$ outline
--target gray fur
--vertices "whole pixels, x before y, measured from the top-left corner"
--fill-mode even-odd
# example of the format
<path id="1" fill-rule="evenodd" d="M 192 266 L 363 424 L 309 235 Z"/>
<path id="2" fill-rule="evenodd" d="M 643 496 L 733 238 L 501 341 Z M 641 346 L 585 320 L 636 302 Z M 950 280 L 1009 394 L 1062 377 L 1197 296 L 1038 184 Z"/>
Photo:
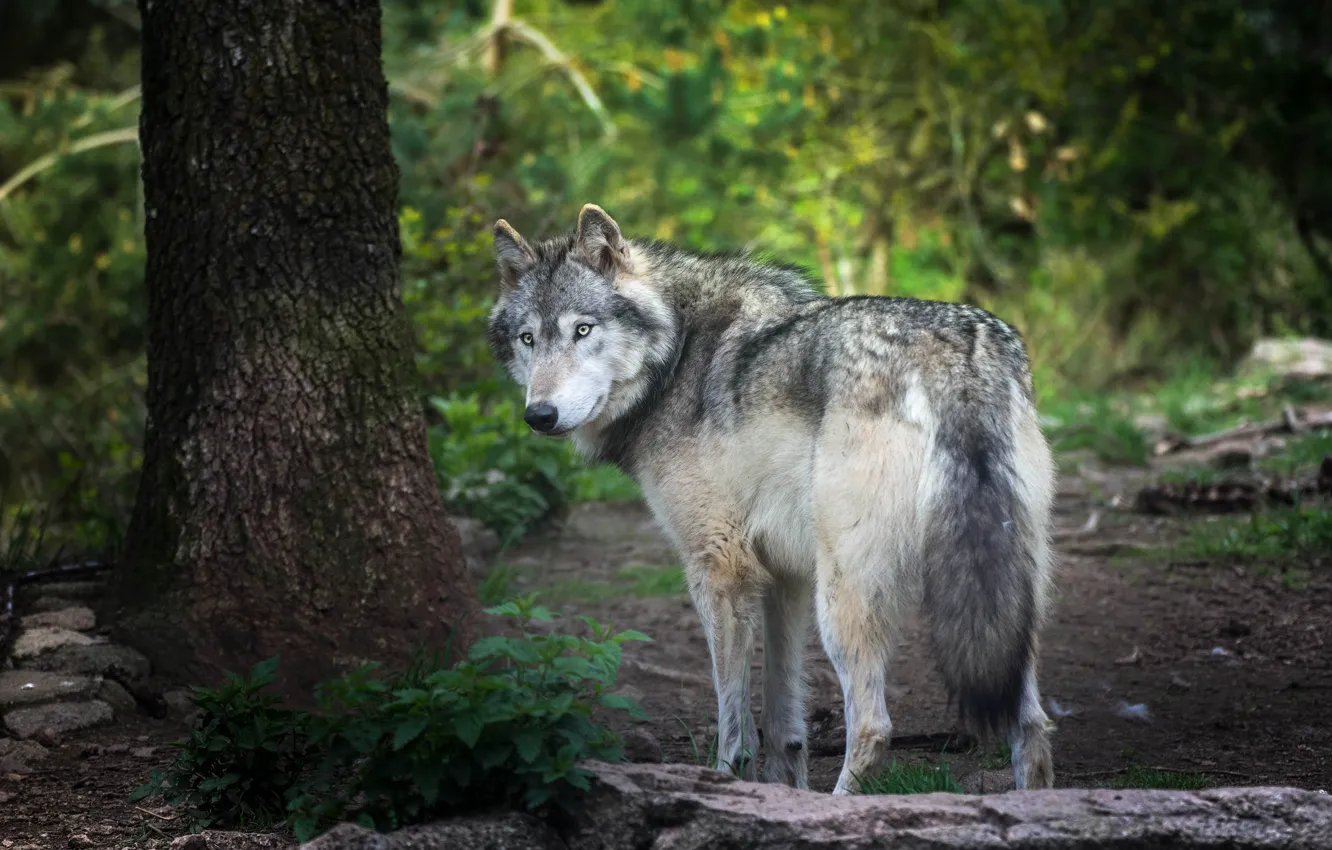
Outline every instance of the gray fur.
<path id="1" fill-rule="evenodd" d="M 783 650 L 765 671 L 765 731 L 770 777 L 800 786 L 805 780 L 803 688 L 795 644 L 803 644 L 806 617 L 790 606 L 806 606 L 816 582 L 820 629 L 847 693 L 848 757 L 839 791 L 851 790 L 853 767 L 877 760 L 891 728 L 881 696 L 892 631 L 906 596 L 923 603 L 935 657 L 967 723 L 982 732 L 1009 733 L 1019 785 L 1047 785 L 1052 777 L 1034 670 L 1048 584 L 1049 451 L 1035 423 L 1030 372 L 1022 340 L 1014 328 L 976 307 L 889 297 L 827 298 L 797 269 L 738 254 L 696 254 L 662 242 L 626 240 L 604 210 L 588 205 L 574 233 L 529 245 L 504 223 L 497 224 L 496 251 L 503 289 L 487 330 L 494 355 L 529 391 L 529 405 L 563 392 L 570 418 L 560 422 L 586 456 L 617 464 L 640 482 L 662 525 L 679 546 L 712 650 L 724 737 L 745 737 L 748 684 L 729 680 L 751 643 L 756 622 L 766 612 L 767 643 Z M 845 444 L 885 472 L 836 510 L 817 501 L 829 475 L 855 477 L 855 461 L 833 451 Z M 891 534 L 839 522 L 837 517 L 864 509 Z M 899 434 L 887 444 L 865 442 L 852 432 Z M 751 754 L 729 739 L 730 754 L 742 764 Z M 899 505 L 901 517 L 875 511 L 878 503 Z M 527 345 L 520 328 L 538 328 Z M 772 440 L 768 455 L 752 443 Z"/>

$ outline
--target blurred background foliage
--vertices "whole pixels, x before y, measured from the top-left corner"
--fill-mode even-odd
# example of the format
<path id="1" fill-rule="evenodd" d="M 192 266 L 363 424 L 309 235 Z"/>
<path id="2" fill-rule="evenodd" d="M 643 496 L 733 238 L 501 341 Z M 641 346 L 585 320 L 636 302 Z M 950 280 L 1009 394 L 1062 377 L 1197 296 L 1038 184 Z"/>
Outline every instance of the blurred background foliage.
<path id="1" fill-rule="evenodd" d="M 1332 331 L 1332 52 L 1332 3 L 1321 0 L 1185 0 L 1169 5 L 1110 0 L 915 0 L 790 3 L 708 0 L 384 0 L 384 60 L 390 84 L 394 153 L 400 165 L 404 297 L 418 329 L 420 370 L 434 398 L 432 448 L 446 493 L 484 501 L 487 463 L 513 463 L 506 480 L 535 480 L 531 493 L 506 493 L 505 503 L 553 506 L 570 462 L 544 449 L 504 453 L 496 442 L 523 440 L 521 428 L 498 427 L 480 443 L 447 423 L 510 415 L 513 391 L 491 363 L 482 332 L 493 283 L 489 224 L 502 215 L 531 237 L 567 228 L 587 200 L 605 206 L 628 232 L 713 249 L 744 246 L 813 268 L 831 293 L 884 293 L 976 302 L 1018 325 L 1028 339 L 1043 399 L 1165 380 L 1182 369 L 1227 368 L 1258 335 Z M 0 491 L 7 506 L 59 502 L 66 517 L 114 528 L 131 503 L 143 422 L 145 292 L 136 128 L 138 17 L 134 0 L 29 0 L 0 7 Z M 510 516 L 501 523 L 507 538 L 527 526 Z M 623 482 L 601 477 L 608 492 L 624 495 Z"/>

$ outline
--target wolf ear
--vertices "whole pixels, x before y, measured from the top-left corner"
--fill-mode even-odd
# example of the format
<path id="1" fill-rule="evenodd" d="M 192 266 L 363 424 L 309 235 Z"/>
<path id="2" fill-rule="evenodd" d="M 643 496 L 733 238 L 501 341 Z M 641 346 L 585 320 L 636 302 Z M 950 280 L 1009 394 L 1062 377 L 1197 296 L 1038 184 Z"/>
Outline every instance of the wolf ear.
<path id="1" fill-rule="evenodd" d="M 502 287 L 506 291 L 515 288 L 519 277 L 536 262 L 536 254 L 519 233 L 503 219 L 498 219 L 493 227 L 495 256 Z"/>
<path id="2" fill-rule="evenodd" d="M 599 206 L 590 203 L 583 206 L 579 216 L 574 250 L 581 258 L 613 281 L 617 273 L 629 270 L 629 255 L 628 246 L 616 222 Z"/>

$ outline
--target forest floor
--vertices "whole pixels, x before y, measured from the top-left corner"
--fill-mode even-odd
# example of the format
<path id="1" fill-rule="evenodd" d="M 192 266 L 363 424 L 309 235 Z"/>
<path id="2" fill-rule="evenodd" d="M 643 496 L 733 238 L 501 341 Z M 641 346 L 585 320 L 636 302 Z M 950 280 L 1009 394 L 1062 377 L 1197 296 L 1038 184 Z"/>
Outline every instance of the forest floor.
<path id="1" fill-rule="evenodd" d="M 1283 785 L 1332 789 L 1332 727 L 1326 709 L 1332 690 L 1332 551 L 1316 549 L 1319 531 L 1290 531 L 1293 554 L 1243 541 L 1248 522 L 1208 514 L 1148 515 L 1134 509 L 1138 491 L 1153 480 L 1201 480 L 1167 472 L 1159 460 L 1136 470 L 1107 466 L 1085 451 L 1061 457 L 1055 535 L 1059 569 L 1052 617 L 1042 641 L 1041 687 L 1056 728 L 1053 741 L 1058 786 L 1156 785 L 1169 786 Z M 541 531 L 505 554 L 486 584 L 486 592 L 537 593 L 550 608 L 645 632 L 653 642 L 626 644 L 620 689 L 638 699 L 654 719 L 623 722 L 635 759 L 698 763 L 706 760 L 716 708 L 703 633 L 683 588 L 677 559 L 639 502 L 577 504 L 561 527 Z M 186 727 L 179 711 L 160 721 L 130 711 L 108 724 L 45 741 L 45 756 L 26 765 L 0 741 L 0 850 L 79 847 L 163 847 L 184 828 L 169 810 L 131 804 L 127 797 L 153 767 L 165 767 Z M 942 752 L 937 740 L 911 737 L 954 733 L 954 717 L 914 624 L 906 624 L 890 674 L 889 702 L 899 763 L 945 764 L 969 789 L 1002 790 L 1007 759 L 992 748 Z M 840 690 L 813 631 L 809 643 L 812 788 L 830 791 L 841 765 Z M 756 713 L 762 642 L 754 660 Z"/>

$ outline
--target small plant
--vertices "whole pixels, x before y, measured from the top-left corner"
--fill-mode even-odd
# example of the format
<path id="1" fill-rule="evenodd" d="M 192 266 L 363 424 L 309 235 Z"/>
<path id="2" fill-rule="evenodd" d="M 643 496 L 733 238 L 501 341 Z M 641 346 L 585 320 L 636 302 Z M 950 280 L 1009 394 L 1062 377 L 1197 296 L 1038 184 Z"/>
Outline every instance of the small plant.
<path id="1" fill-rule="evenodd" d="M 43 546 L 49 514 L 43 513 L 40 517 L 31 505 L 21 505 L 10 509 L 0 499 L 0 571 L 25 571 L 40 568 L 40 553 Z"/>
<path id="2" fill-rule="evenodd" d="M 900 795 L 939 792 L 962 793 L 962 789 L 951 775 L 946 761 L 941 760 L 938 767 L 912 764 L 900 764 L 894 759 L 884 770 L 872 776 L 860 779 L 862 795 Z"/>
<path id="3" fill-rule="evenodd" d="M 658 567 L 644 566 L 630 566 L 617 571 L 613 581 L 573 579 L 561 581 L 539 592 L 541 599 L 549 604 L 556 605 L 572 602 L 583 604 L 596 604 L 613 599 L 629 597 L 667 597 L 686 593 L 683 571 L 679 566 Z"/>
<path id="4" fill-rule="evenodd" d="M 1332 551 L 1332 512 L 1322 505 L 1312 504 L 1255 513 L 1246 520 L 1208 523 L 1195 527 L 1190 541 L 1180 548 L 1189 554 L 1209 558 L 1276 558 L 1319 554 Z"/>
<path id="5" fill-rule="evenodd" d="M 564 511 L 570 499 L 569 482 L 580 465 L 567 442 L 533 437 L 524 423 L 517 403 L 509 399 L 497 403 L 487 416 L 476 397 L 454 396 L 447 399 L 434 398 L 430 402 L 446 423 L 430 429 L 429 449 L 447 503 L 460 514 L 476 517 L 496 532 L 505 547 L 517 541 L 544 519 Z"/>
<path id="6" fill-rule="evenodd" d="M 275 656 L 255 665 L 245 677 L 228 672 L 226 683 L 218 689 L 194 688 L 193 702 L 202 712 L 201 719 L 185 741 L 174 744 L 181 751 L 174 765 L 166 770 L 154 769 L 147 783 L 133 791 L 131 802 L 158 795 L 168 804 L 185 806 L 191 822 L 197 827 L 263 825 L 282 820 L 287 800 L 312 749 L 308 733 L 309 715 L 282 707 L 280 698 L 263 692 L 275 681 L 279 658 Z"/>
<path id="7" fill-rule="evenodd" d="M 983 769 L 992 770 L 1001 770 L 1011 766 L 1011 745 L 1005 742 L 996 745 L 980 758 L 980 765 Z"/>
<path id="8" fill-rule="evenodd" d="M 593 631 L 590 639 L 558 634 L 486 637 L 476 642 L 466 660 L 444 670 L 432 672 L 405 686 L 371 680 L 370 667 L 323 687 L 320 696 L 323 716 L 315 723 L 314 742 L 327 752 L 319 781 L 291 803 L 297 837 L 304 841 L 326 823 L 351 818 L 382 831 L 463 809 L 475 810 L 508 804 L 532 809 L 568 805 L 577 793 L 589 787 L 590 774 L 577 763 L 584 758 L 619 760 L 622 754 L 618 735 L 592 721 L 597 705 L 646 717 L 634 700 L 612 693 L 624 641 L 648 639 L 632 630 L 615 634 L 589 617 L 582 620 Z M 533 620 L 550 620 L 550 613 L 527 597 L 488 609 L 488 613 L 515 618 L 524 628 Z M 349 764 L 356 767 L 340 782 L 337 777 Z"/>
<path id="9" fill-rule="evenodd" d="M 635 701 L 613 692 L 624 642 L 648 638 L 632 630 L 617 633 L 589 618 L 581 618 L 591 637 L 532 633 L 527 627 L 552 616 L 529 595 L 486 610 L 517 621 L 521 635 L 488 637 L 475 642 L 467 658 L 444 669 L 437 659 L 419 658 L 405 671 L 386 674 L 372 664 L 320 686 L 315 713 L 282 708 L 279 698 L 262 692 L 276 679 L 277 657 L 255 666 L 246 677 L 228 673 L 226 685 L 216 690 L 196 688 L 194 700 L 204 713 L 171 768 L 155 771 L 131 799 L 161 796 L 167 803 L 187 805 L 192 826 L 266 825 L 286 819 L 301 842 L 340 820 L 352 820 L 383 831 L 455 812 L 509 805 L 541 811 L 568 806 L 589 784 L 590 774 L 577 763 L 584 759 L 618 760 L 622 756 L 618 735 L 592 719 L 599 708 L 646 717 Z"/>
<path id="10" fill-rule="evenodd" d="M 1317 470 L 1324 457 L 1332 456 L 1332 430 L 1321 430 L 1289 441 L 1282 452 L 1264 459 L 1261 463 L 1262 467 L 1282 475 L 1293 475 Z"/>
<path id="11" fill-rule="evenodd" d="M 1209 787 L 1212 783 L 1206 775 L 1199 773 L 1166 770 L 1135 765 L 1130 767 L 1114 779 L 1113 787 L 1124 789 L 1196 790 Z"/>
<path id="12" fill-rule="evenodd" d="M 1062 453 L 1089 449 L 1103 462 L 1120 465 L 1141 466 L 1146 464 L 1150 453 L 1146 438 L 1130 418 L 1105 399 L 1099 399 L 1093 403 L 1077 405 L 1072 412 L 1050 428 L 1050 439 L 1053 449 Z"/>

